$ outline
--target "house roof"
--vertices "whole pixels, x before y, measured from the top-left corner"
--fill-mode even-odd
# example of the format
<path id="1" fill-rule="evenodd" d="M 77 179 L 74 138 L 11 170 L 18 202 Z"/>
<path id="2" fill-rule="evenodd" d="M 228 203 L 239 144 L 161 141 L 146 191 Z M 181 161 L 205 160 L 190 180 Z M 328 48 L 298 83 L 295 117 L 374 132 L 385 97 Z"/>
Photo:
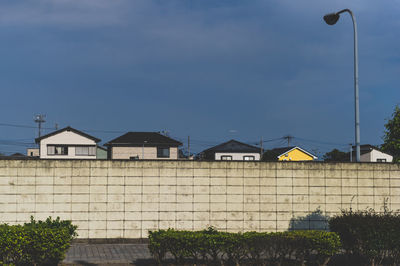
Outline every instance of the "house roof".
<path id="1" fill-rule="evenodd" d="M 75 133 L 92 140 L 96 142 L 97 143 L 101 141 L 101 140 L 83 132 L 73 128 L 69 126 L 64 128 L 63 128 L 59 130 L 52 132 L 48 134 L 35 139 L 35 142 L 38 143 L 43 139 L 56 135 L 65 131 L 70 131 Z"/>
<path id="2" fill-rule="evenodd" d="M 279 157 L 295 149 L 299 149 L 301 151 L 314 158 L 315 159 L 319 158 L 318 157 L 303 149 L 297 146 L 294 146 L 290 147 L 285 147 L 272 149 L 271 151 L 276 154 L 276 157 Z"/>
<path id="3" fill-rule="evenodd" d="M 260 148 L 243 143 L 232 139 L 227 142 L 218 145 L 205 150 L 202 152 L 223 152 L 240 153 L 244 153 L 248 152 L 255 153 L 260 153 Z"/>
<path id="4" fill-rule="evenodd" d="M 11 155 L 9 156 L 11 157 L 26 157 L 26 155 L 19 153 L 15 153 Z"/>
<path id="5" fill-rule="evenodd" d="M 178 146 L 182 145 L 182 143 L 169 137 L 168 137 L 157 132 L 127 132 L 127 133 L 104 144 L 104 146 L 144 146 L 142 145 L 148 146 L 159 145 Z"/>

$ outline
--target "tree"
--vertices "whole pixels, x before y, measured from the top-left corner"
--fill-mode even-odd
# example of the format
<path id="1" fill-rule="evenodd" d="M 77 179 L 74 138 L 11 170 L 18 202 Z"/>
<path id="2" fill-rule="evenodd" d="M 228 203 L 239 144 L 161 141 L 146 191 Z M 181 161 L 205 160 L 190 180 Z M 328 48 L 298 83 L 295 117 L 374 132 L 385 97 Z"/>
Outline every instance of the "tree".
<path id="1" fill-rule="evenodd" d="M 392 155 L 393 157 L 393 161 L 396 162 L 400 162 L 400 108 L 397 104 L 391 118 L 392 119 L 387 119 L 387 123 L 385 125 L 386 131 L 385 129 L 383 138 L 384 142 L 382 146 L 381 147 L 382 151 L 386 152 Z"/>
<path id="2" fill-rule="evenodd" d="M 349 162 L 350 160 L 350 154 L 347 152 L 343 152 L 337 149 L 333 149 L 332 151 L 328 152 L 323 156 L 323 160 L 325 161 L 336 162 Z"/>
<path id="3" fill-rule="evenodd" d="M 263 154 L 261 160 L 262 161 L 278 161 L 278 160 L 277 156 L 280 155 L 275 152 L 277 151 L 271 150 L 266 150 Z"/>

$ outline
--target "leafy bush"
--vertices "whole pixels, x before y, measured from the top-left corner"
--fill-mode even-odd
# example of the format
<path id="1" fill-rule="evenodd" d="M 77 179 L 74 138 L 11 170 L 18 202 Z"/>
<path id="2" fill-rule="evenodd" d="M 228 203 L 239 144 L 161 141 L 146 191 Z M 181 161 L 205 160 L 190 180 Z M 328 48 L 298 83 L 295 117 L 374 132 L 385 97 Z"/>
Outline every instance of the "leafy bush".
<path id="1" fill-rule="evenodd" d="M 174 257 L 175 263 L 179 264 L 187 260 L 191 260 L 196 263 L 200 261 L 208 265 L 214 264 L 233 265 L 240 265 L 245 261 L 257 265 L 261 265 L 267 263 L 274 263 L 281 264 L 288 260 L 294 262 L 303 264 L 312 260 L 320 265 L 326 265 L 330 257 L 337 253 L 340 248 L 340 241 L 339 236 L 335 233 L 320 231 L 297 231 L 274 233 L 261 233 L 257 232 L 233 233 L 219 232 L 212 228 L 200 231 L 178 231 L 173 229 L 153 231 L 149 231 L 149 248 L 157 262 L 161 264 L 168 253 Z"/>
<path id="2" fill-rule="evenodd" d="M 70 221 L 62 221 L 58 218 L 53 221 L 50 216 L 45 222 L 39 221 L 35 221 L 31 216 L 31 222 L 23 225 L 10 225 L 4 224 L 0 225 L 0 264 L 19 265 L 55 265 L 64 258 L 72 240 L 77 235 L 76 232 L 77 227 L 72 225 Z"/>
<path id="3" fill-rule="evenodd" d="M 344 210 L 341 214 L 332 218 L 329 222 L 331 230 L 338 233 L 342 241 L 344 250 L 348 255 L 356 257 L 366 261 L 371 264 L 381 264 L 384 260 L 397 265 L 400 264 L 400 214 L 391 212 L 385 208 L 383 213 L 377 213 L 372 209 L 354 212 L 352 210 L 348 211 Z"/>

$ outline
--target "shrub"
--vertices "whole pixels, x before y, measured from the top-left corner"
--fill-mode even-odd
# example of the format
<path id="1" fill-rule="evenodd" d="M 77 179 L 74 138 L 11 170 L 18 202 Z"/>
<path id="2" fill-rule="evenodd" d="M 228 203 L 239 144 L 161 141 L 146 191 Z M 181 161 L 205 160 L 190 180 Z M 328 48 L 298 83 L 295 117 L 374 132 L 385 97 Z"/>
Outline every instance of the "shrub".
<path id="1" fill-rule="evenodd" d="M 326 265 L 330 257 L 337 253 L 340 248 L 340 241 L 339 236 L 335 233 L 320 231 L 295 231 L 275 233 L 261 233 L 257 232 L 233 233 L 219 232 L 212 228 L 200 231 L 178 231 L 173 229 L 154 231 L 149 231 L 149 249 L 157 261 L 160 265 L 168 252 L 175 258 L 175 263 L 179 264 L 188 259 L 194 260 L 196 264 L 200 260 L 209 265 L 213 264 L 234 265 L 239 265 L 246 260 L 253 264 L 258 265 L 269 263 L 275 263 L 282 264 L 286 261 L 297 262 L 303 264 L 312 260 L 320 265 Z"/>
<path id="2" fill-rule="evenodd" d="M 393 213 L 384 208 L 384 212 L 378 213 L 372 209 L 356 212 L 343 210 L 341 214 L 330 219 L 329 223 L 331 230 L 338 233 L 342 241 L 345 252 L 350 255 L 367 261 L 371 264 L 379 264 L 384 260 L 390 261 L 390 263 L 396 264 L 400 264 L 400 217 L 399 213 Z"/>
<path id="3" fill-rule="evenodd" d="M 65 257 L 65 254 L 68 249 L 73 238 L 76 237 L 76 226 L 73 226 L 70 221 L 62 221 L 58 218 L 53 221 L 50 216 L 45 222 L 40 221 L 38 222 L 31 218 L 31 222 L 23 225 L 8 225 L 6 224 L 0 225 L 0 264 L 23 265 L 55 265 Z"/>

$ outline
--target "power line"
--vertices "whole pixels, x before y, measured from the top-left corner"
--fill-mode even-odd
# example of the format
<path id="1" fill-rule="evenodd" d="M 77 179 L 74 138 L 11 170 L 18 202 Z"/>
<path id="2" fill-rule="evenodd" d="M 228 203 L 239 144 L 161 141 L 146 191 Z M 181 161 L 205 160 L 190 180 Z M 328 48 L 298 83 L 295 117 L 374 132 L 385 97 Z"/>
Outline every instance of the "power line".
<path id="1" fill-rule="evenodd" d="M 12 124 L 4 123 L 0 123 L 0 126 L 16 127 L 19 128 L 32 128 L 36 129 L 36 127 L 34 126 L 22 125 Z"/>
<path id="2" fill-rule="evenodd" d="M 307 139 L 295 137 L 295 139 L 302 140 L 307 142 L 311 142 L 323 145 L 338 146 L 347 146 L 348 144 L 339 143 L 327 142 L 320 141 Z"/>

